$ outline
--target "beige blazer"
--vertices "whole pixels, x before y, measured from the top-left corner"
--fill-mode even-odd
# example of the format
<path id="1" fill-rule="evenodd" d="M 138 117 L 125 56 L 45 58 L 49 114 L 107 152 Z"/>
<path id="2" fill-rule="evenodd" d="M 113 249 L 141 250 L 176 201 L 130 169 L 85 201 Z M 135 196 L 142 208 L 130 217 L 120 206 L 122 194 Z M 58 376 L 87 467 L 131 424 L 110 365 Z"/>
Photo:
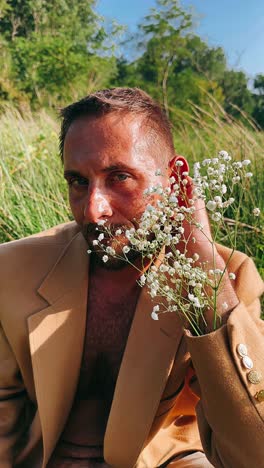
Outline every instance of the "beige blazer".
<path id="1" fill-rule="evenodd" d="M 201 450 L 201 438 L 206 455 L 214 466 L 233 468 L 264 467 L 264 404 L 253 396 L 264 387 L 264 381 L 254 385 L 248 381 L 248 371 L 244 366 L 236 348 L 239 343 L 246 344 L 255 369 L 264 374 L 264 323 L 259 318 L 260 309 L 258 298 L 263 289 L 263 284 L 252 261 L 243 254 L 235 252 L 229 268 L 237 273 L 236 290 L 241 302 L 231 314 L 227 323 L 217 331 L 201 337 L 187 337 L 176 314 L 164 314 L 157 323 L 150 318 L 153 303 L 145 289 L 141 292 L 118 377 L 104 441 L 104 459 L 112 466 L 118 468 L 155 468 L 176 455 L 190 450 Z M 75 394 L 82 355 L 85 329 L 88 280 L 88 261 L 87 246 L 75 222 L 69 222 L 36 235 L 0 246 L 0 316 L 1 320 L 0 349 L 0 468 L 20 467 L 35 468 L 45 467 L 67 420 Z M 220 253 L 225 259 L 230 255 L 230 250 L 219 246 Z M 191 366 L 191 358 L 195 369 L 196 377 Z M 200 433 L 197 425 L 196 410 Z"/>

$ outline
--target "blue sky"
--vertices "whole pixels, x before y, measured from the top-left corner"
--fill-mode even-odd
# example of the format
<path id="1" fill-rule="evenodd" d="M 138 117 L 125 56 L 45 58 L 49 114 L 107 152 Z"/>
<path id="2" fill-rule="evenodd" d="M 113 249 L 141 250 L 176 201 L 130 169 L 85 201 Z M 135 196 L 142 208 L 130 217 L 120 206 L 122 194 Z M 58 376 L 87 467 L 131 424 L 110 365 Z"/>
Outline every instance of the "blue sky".
<path id="1" fill-rule="evenodd" d="M 185 7 L 193 7 L 197 25 L 196 32 L 212 46 L 221 46 L 225 51 L 228 61 L 229 66 L 236 69 L 241 69 L 246 72 L 249 78 L 253 78 L 258 73 L 264 73 L 264 0 L 182 0 L 181 4 Z M 127 25 L 131 31 L 135 30 L 137 23 L 148 13 L 150 8 L 155 6 L 155 0 L 134 0 L 126 2 L 126 0 L 98 0 L 98 12 L 107 17 L 116 19 L 120 24 Z"/>

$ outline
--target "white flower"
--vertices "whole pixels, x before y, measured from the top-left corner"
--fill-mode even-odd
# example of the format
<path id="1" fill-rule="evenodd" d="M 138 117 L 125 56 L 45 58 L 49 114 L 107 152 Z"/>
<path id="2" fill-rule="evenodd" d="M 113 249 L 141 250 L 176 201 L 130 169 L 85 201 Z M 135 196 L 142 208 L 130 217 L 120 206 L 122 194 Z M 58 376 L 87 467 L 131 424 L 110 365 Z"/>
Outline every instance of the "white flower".
<path id="1" fill-rule="evenodd" d="M 106 249 L 106 253 L 113 256 L 116 254 L 115 249 L 111 248 L 113 247 L 107 246 Z"/>
<path id="2" fill-rule="evenodd" d="M 223 195 L 224 194 L 227 192 L 227 187 L 224 183 L 221 187 L 221 191 Z"/>
<path id="3" fill-rule="evenodd" d="M 231 280 L 235 280 L 236 279 L 236 275 L 232 272 L 229 273 L 229 277 Z"/>
<path id="4" fill-rule="evenodd" d="M 194 306 L 198 308 L 202 307 L 198 298 L 192 294 L 190 292 L 188 295 L 189 300 L 193 303 Z"/>
<path id="5" fill-rule="evenodd" d="M 221 151 L 218 153 L 219 159 L 223 159 L 223 160 L 228 162 L 231 161 L 232 158 L 231 157 L 228 153 L 227 151 L 222 151 L 224 150 Z"/>
<path id="6" fill-rule="evenodd" d="M 130 247 L 126 246 L 124 246 L 123 249 L 122 248 L 124 254 L 126 254 L 130 251 Z"/>
<path id="7" fill-rule="evenodd" d="M 201 308 L 202 306 L 198 298 L 196 296 L 193 302 L 194 306 L 198 308 Z"/>
<path id="8" fill-rule="evenodd" d="M 102 258 L 102 259 L 105 264 L 108 260 L 110 258 L 106 255 L 105 254 Z"/>
<path id="9" fill-rule="evenodd" d="M 106 220 L 100 220 L 96 223 L 100 226 L 101 226 L 105 224 L 106 222 Z"/>
<path id="10" fill-rule="evenodd" d="M 214 201 L 211 200 L 207 202 L 206 206 L 208 210 L 213 211 L 216 209 L 217 205 L 218 204 Z"/>
<path id="11" fill-rule="evenodd" d="M 226 160 L 227 157 L 229 157 L 229 155 L 227 151 L 223 150 L 222 149 L 219 153 L 220 160 L 221 158 L 225 160 Z"/>
<path id="12" fill-rule="evenodd" d="M 219 160 L 218 158 L 213 158 L 212 160 L 212 164 L 215 164 L 213 165 L 218 164 Z"/>
<path id="13" fill-rule="evenodd" d="M 118 236 L 122 234 L 122 230 L 121 229 L 117 229 L 115 233 L 116 236 Z"/>
<path id="14" fill-rule="evenodd" d="M 254 211 L 252 212 L 254 216 L 258 217 L 259 216 L 261 211 L 260 210 L 260 209 L 256 207 L 252 210 Z"/>
<path id="15" fill-rule="evenodd" d="M 159 320 L 158 314 L 156 312 L 152 311 L 151 316 L 152 319 L 155 320 Z"/>
<path id="16" fill-rule="evenodd" d="M 133 236 L 135 232 L 134 228 L 129 229 L 131 230 L 126 230 L 125 233 L 126 238 L 130 240 Z"/>
<path id="17" fill-rule="evenodd" d="M 221 173 L 222 174 L 226 172 L 226 168 L 225 164 L 220 164 L 219 168 L 218 169 L 218 173 L 221 177 Z"/>
<path id="18" fill-rule="evenodd" d="M 98 245 L 98 240 L 93 240 L 93 245 L 96 245 L 94 246 Z"/>
<path id="19" fill-rule="evenodd" d="M 102 241 L 104 239 L 104 235 L 102 232 L 98 237 L 98 241 Z"/>
<path id="20" fill-rule="evenodd" d="M 196 261 L 199 259 L 199 254 L 197 253 L 196 252 L 193 256 L 193 260 Z"/>
<path id="21" fill-rule="evenodd" d="M 224 273 L 223 272 L 221 269 L 215 269 L 214 272 L 216 275 L 220 275 Z"/>
<path id="22" fill-rule="evenodd" d="M 251 172 L 249 172 L 245 174 L 246 179 L 247 178 L 251 178 L 253 175 L 253 173 Z"/>
<path id="23" fill-rule="evenodd" d="M 222 214 L 220 212 L 216 212 L 212 214 L 212 218 L 214 222 L 215 220 L 216 222 L 221 220 L 222 218 Z"/>
<path id="24" fill-rule="evenodd" d="M 179 167 L 183 166 L 185 164 L 181 161 L 176 161 L 175 165 Z"/>
<path id="25" fill-rule="evenodd" d="M 178 213 L 176 216 L 176 220 L 179 221 L 183 221 L 184 219 L 184 215 L 182 213 Z"/>
<path id="26" fill-rule="evenodd" d="M 146 277 L 143 273 L 143 275 L 141 275 L 140 279 L 141 285 L 144 285 L 146 282 Z"/>
<path id="27" fill-rule="evenodd" d="M 191 282 L 190 280 L 188 284 L 193 287 L 197 286 L 196 285 L 196 282 L 193 280 L 191 280 Z"/>
<path id="28" fill-rule="evenodd" d="M 242 165 L 245 166 L 249 165 L 251 162 L 251 161 L 247 159 L 242 161 Z"/>
<path id="29" fill-rule="evenodd" d="M 155 209 L 152 205 L 147 205 L 146 209 L 148 212 L 152 212 L 156 210 Z"/>
<path id="30" fill-rule="evenodd" d="M 217 204 L 221 204 L 222 202 L 222 198 L 220 196 L 216 196 L 215 195 L 214 200 Z"/>
<path id="31" fill-rule="evenodd" d="M 87 250 L 87 253 L 90 254 L 93 252 L 91 250 Z"/>

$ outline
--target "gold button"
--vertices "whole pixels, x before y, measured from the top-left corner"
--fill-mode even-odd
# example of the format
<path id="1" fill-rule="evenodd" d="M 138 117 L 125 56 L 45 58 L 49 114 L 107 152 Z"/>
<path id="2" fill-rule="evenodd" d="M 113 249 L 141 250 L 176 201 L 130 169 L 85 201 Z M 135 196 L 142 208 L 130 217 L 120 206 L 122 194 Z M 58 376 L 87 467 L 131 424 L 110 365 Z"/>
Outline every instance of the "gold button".
<path id="1" fill-rule="evenodd" d="M 257 384 L 261 382 L 262 378 L 262 376 L 261 372 L 255 371 L 256 370 L 251 370 L 247 375 L 248 380 L 253 384 Z"/>
<path id="2" fill-rule="evenodd" d="M 264 390 L 262 390 L 258 391 L 255 395 L 255 397 L 258 401 L 259 402 L 264 402 Z"/>

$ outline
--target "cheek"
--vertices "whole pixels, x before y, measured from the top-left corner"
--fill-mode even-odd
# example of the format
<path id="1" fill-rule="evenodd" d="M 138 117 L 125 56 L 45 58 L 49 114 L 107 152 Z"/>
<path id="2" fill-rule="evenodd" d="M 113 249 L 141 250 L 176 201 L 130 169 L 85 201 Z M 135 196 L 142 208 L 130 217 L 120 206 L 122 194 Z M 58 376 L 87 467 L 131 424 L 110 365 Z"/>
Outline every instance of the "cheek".
<path id="1" fill-rule="evenodd" d="M 119 212 L 127 219 L 132 220 L 133 218 L 137 218 L 142 215 L 145 210 L 146 206 L 151 202 L 149 197 L 147 197 L 143 194 L 143 190 L 139 189 L 134 189 L 133 193 L 129 193 L 121 199 L 123 200 L 116 201 L 115 205 Z"/>
<path id="2" fill-rule="evenodd" d="M 77 223 L 78 224 L 82 222 L 84 213 L 84 208 L 85 204 L 84 203 L 84 199 L 80 197 L 72 196 L 74 195 L 69 194 L 69 202 L 71 210 L 75 220 Z"/>

